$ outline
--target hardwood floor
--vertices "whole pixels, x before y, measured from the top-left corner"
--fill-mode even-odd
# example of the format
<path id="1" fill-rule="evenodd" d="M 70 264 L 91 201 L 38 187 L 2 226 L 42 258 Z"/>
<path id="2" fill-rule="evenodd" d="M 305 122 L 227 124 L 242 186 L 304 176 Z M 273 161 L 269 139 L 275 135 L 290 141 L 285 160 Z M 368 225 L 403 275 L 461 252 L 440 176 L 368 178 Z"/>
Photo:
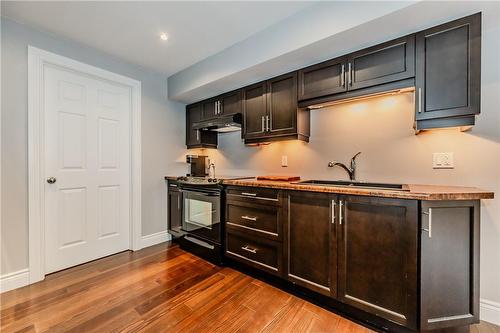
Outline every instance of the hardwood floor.
<path id="1" fill-rule="evenodd" d="M 136 252 L 125 252 L 47 276 L 46 280 L 36 284 L 1 294 L 1 332 L 207 332 L 371 332 L 366 328 L 269 285 L 232 269 L 218 267 L 181 250 L 177 245 L 161 244 Z M 474 333 L 500 332 L 496 326 L 482 324 L 474 328 Z"/>

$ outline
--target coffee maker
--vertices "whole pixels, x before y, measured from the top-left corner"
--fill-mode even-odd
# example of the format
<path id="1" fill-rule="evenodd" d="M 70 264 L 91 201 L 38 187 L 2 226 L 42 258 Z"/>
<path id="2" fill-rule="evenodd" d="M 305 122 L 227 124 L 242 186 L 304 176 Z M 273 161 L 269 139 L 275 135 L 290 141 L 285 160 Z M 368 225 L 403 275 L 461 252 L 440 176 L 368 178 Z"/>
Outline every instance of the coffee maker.
<path id="1" fill-rule="evenodd" d="M 208 165 L 208 156 L 198 155 L 186 155 L 186 162 L 190 164 L 189 174 L 186 176 L 195 177 L 204 177 L 208 175 L 207 171 Z"/>

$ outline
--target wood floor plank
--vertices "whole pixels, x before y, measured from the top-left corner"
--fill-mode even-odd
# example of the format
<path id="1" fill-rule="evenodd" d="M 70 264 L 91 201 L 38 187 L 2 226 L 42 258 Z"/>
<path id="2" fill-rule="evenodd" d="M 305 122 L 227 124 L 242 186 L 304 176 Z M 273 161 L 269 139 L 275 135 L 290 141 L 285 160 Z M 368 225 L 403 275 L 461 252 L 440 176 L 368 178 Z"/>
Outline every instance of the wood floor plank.
<path id="1" fill-rule="evenodd" d="M 160 332 L 309 332 L 365 333 L 371 330 L 324 309 L 230 268 L 215 266 L 182 250 L 176 245 L 165 243 L 135 252 L 128 251 L 49 275 L 44 281 L 0 295 L 0 329 L 2 333 L 63 332 L 127 333 Z M 471 328 L 471 333 L 500 333 L 500 327 L 483 322 Z"/>

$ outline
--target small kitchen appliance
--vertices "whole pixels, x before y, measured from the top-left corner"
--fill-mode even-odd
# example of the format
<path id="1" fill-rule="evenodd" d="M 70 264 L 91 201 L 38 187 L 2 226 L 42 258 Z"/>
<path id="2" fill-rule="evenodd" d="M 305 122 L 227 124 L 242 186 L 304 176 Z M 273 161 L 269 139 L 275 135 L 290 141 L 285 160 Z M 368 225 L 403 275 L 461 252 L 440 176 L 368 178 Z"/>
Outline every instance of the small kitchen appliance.
<path id="1" fill-rule="evenodd" d="M 208 164 L 208 156 L 200 155 L 186 155 L 186 162 L 190 164 L 189 174 L 186 176 L 193 177 L 203 177 L 207 176 Z"/>

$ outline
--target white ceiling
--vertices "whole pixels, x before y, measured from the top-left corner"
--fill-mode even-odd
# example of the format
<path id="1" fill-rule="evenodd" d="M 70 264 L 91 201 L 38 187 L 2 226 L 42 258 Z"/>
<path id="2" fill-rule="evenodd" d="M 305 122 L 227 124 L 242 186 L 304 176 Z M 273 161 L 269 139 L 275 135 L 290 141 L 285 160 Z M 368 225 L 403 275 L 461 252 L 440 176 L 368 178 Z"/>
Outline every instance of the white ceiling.
<path id="1" fill-rule="evenodd" d="M 117 1 L 95 2 L 58 1 L 44 2 L 1 1 L 1 12 L 2 16 L 81 43 L 115 56 L 132 63 L 169 75 L 173 74 L 244 39 L 264 29 L 309 6 L 311 2 L 278 1 L 274 2 L 180 2 L 149 2 L 139 1 L 127 2 Z M 159 39 L 160 32 L 166 32 L 170 37 L 165 43 Z"/>

